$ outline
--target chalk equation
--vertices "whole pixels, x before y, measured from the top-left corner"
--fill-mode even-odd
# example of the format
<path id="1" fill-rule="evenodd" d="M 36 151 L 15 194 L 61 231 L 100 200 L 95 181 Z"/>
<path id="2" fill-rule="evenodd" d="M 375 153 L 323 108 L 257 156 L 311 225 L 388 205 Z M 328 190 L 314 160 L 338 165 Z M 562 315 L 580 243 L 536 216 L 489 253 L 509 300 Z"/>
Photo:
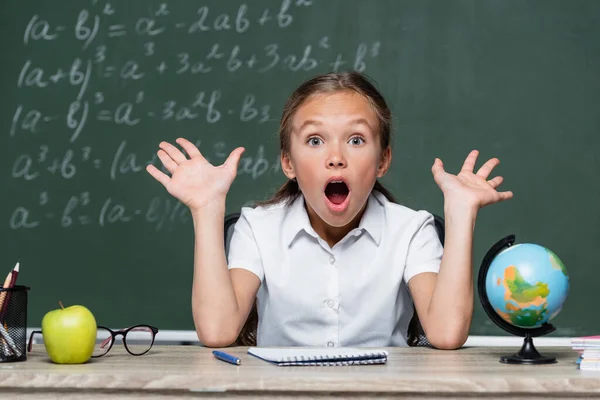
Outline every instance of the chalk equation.
<path id="1" fill-rule="evenodd" d="M 91 146 L 79 148 L 60 148 L 56 152 L 47 145 L 40 145 L 36 152 L 21 154 L 16 157 L 13 163 L 11 173 L 12 178 L 26 181 L 43 180 L 51 175 L 67 180 L 74 178 L 79 171 L 84 170 L 87 175 L 97 177 L 91 172 L 98 171 L 98 179 L 116 180 L 121 176 L 144 171 L 145 167 L 151 164 L 160 169 L 163 168 L 155 153 L 141 155 L 129 146 L 127 141 L 123 139 L 116 147 L 113 153 L 99 152 L 93 151 Z M 264 145 L 259 145 L 254 148 L 247 148 L 239 162 L 237 176 L 256 180 L 267 174 L 278 174 L 280 170 L 280 162 L 279 155 L 270 159 L 266 157 Z M 223 163 L 233 148 L 222 141 L 216 142 L 207 153 L 201 145 L 201 141 L 197 141 L 196 145 L 208 161 L 218 164 Z"/>
<path id="2" fill-rule="evenodd" d="M 150 224 L 157 232 L 190 222 L 188 209 L 170 196 L 147 195 L 156 184 L 144 169 L 151 164 L 166 172 L 156 154 L 159 142 L 182 136 L 192 140 L 209 161 L 218 164 L 224 162 L 231 151 L 242 144 L 246 148 L 238 167 L 237 179 L 272 190 L 274 180 L 283 177 L 275 136 L 288 90 L 279 90 L 285 83 L 302 81 L 304 77 L 324 72 L 347 70 L 368 71 L 370 66 L 378 64 L 386 46 L 378 38 L 342 37 L 334 30 L 334 24 L 314 24 L 314 18 L 326 4 L 311 0 L 229 1 L 183 2 L 165 1 L 130 3 L 100 0 L 88 0 L 75 3 L 48 2 L 13 21 L 5 20 L 18 34 L 13 36 L 11 45 L 18 49 L 6 64 L 13 87 L 1 99 L 7 115 L 2 132 L 11 148 L 4 173 L 10 181 L 16 183 L 13 202 L 7 208 L 5 223 L 13 230 L 45 228 L 88 229 L 135 223 Z M 124 193 L 114 188 L 124 185 L 139 188 L 147 184 L 149 188 Z M 64 12 L 56 13 L 55 7 L 66 7 Z"/>
<path id="3" fill-rule="evenodd" d="M 146 201 L 143 207 L 127 206 L 124 201 L 111 197 L 97 199 L 88 191 L 83 192 L 70 196 L 64 204 L 56 204 L 49 192 L 44 192 L 39 193 L 38 204 L 24 205 L 17 206 L 11 213 L 9 224 L 11 229 L 34 229 L 49 225 L 62 228 L 89 227 L 108 227 L 112 225 L 129 223 L 139 221 L 150 224 L 156 232 L 171 229 L 177 224 L 186 224 L 190 218 L 189 209 L 175 199 L 168 197 L 155 196 Z"/>
<path id="4" fill-rule="evenodd" d="M 119 20 L 118 3 L 92 1 L 92 9 L 86 8 L 81 10 L 75 19 L 69 24 L 54 23 L 50 20 L 38 15 L 33 15 L 26 26 L 23 36 L 23 44 L 28 46 L 31 42 L 40 41 L 52 41 L 57 40 L 66 35 L 72 35 L 82 43 L 82 49 L 86 49 L 91 43 L 101 35 L 111 38 L 120 38 L 129 35 L 141 36 L 150 38 L 167 33 L 171 30 L 183 32 L 189 35 L 193 35 L 213 31 L 232 31 L 242 34 L 249 30 L 253 24 L 264 29 L 272 26 L 282 29 L 289 27 L 294 21 L 294 12 L 297 7 L 309 7 L 313 4 L 312 0 L 282 0 L 279 8 L 273 9 L 262 7 L 257 3 L 250 5 L 243 3 L 238 6 L 236 11 L 230 13 L 211 10 L 209 6 L 201 5 L 195 10 L 194 17 L 186 21 L 168 22 L 163 19 L 171 14 L 170 7 L 177 7 L 173 4 L 162 3 L 154 10 L 150 11 L 150 16 L 140 16 L 133 24 L 129 25 Z"/>

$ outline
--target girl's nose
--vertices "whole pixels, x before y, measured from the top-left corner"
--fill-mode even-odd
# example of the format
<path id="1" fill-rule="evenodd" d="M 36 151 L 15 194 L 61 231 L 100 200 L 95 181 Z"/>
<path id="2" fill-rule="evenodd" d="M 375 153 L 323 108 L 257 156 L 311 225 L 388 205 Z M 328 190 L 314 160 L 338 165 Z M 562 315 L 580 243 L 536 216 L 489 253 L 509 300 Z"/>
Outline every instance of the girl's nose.
<path id="1" fill-rule="evenodd" d="M 333 151 L 330 155 L 327 161 L 327 166 L 330 168 L 345 168 L 347 163 L 345 158 L 342 153 L 338 151 Z"/>
<path id="2" fill-rule="evenodd" d="M 335 160 L 331 159 L 328 165 L 330 167 L 344 167 L 345 165 L 345 164 L 341 159 Z"/>

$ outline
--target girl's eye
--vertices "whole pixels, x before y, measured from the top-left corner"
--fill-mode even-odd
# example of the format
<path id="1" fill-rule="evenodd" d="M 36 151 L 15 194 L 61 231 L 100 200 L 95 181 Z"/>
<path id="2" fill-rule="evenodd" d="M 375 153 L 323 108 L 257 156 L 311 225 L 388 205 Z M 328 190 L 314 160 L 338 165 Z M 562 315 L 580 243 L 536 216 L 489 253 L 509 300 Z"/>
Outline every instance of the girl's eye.
<path id="1" fill-rule="evenodd" d="M 317 146 L 322 143 L 322 140 L 320 138 L 316 137 L 312 137 L 308 139 L 307 143 L 311 146 Z"/>
<path id="2" fill-rule="evenodd" d="M 365 142 L 363 138 L 357 136 L 350 139 L 349 143 L 353 145 L 360 145 L 364 143 Z"/>

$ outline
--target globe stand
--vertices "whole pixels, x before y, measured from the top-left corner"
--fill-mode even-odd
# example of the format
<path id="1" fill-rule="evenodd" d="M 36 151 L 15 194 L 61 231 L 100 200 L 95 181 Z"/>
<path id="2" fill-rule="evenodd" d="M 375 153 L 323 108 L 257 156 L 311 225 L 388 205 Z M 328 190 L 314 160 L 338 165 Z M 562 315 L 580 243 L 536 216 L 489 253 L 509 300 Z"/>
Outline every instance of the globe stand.
<path id="1" fill-rule="evenodd" d="M 549 357 L 541 355 L 534 346 L 532 336 L 528 334 L 524 337 L 524 342 L 519 352 L 513 355 L 500 356 L 500 362 L 507 364 L 550 364 L 558 362 L 555 357 Z"/>
<path id="2" fill-rule="evenodd" d="M 533 343 L 533 337 L 543 336 L 556 330 L 552 324 L 544 323 L 540 327 L 532 328 L 523 328 L 511 325 L 499 316 L 494 310 L 488 298 L 485 286 L 486 275 L 493 260 L 501 251 L 508 247 L 513 245 L 515 241 L 515 235 L 509 235 L 499 241 L 488 251 L 483 260 L 479 271 L 478 284 L 478 291 L 481 302 L 484 309 L 487 314 L 494 323 L 507 332 L 517 336 L 524 337 L 524 342 L 519 352 L 512 355 L 507 355 L 500 358 L 500 363 L 513 364 L 549 364 L 557 362 L 556 358 L 544 356 L 538 352 Z"/>

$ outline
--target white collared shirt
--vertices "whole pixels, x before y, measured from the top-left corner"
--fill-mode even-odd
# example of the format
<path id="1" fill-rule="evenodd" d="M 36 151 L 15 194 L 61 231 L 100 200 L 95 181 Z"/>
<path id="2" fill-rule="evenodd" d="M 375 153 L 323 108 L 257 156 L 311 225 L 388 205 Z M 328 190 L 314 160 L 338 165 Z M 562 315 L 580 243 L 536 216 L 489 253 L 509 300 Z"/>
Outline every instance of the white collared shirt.
<path id="1" fill-rule="evenodd" d="M 374 192 L 369 198 L 367 207 L 358 227 L 352 230 L 332 248 L 318 236 L 310 224 L 302 195 L 287 208 L 282 204 L 254 208 L 244 207 L 232 235 L 228 257 L 228 269 L 242 268 L 252 272 L 262 281 L 257 296 L 259 321 L 257 335 L 257 346 L 405 346 L 408 325 L 413 315 L 413 304 L 406 284 L 412 277 L 423 272 L 438 272 L 443 250 L 435 228 L 433 216 L 425 211 L 416 211 L 389 201 L 379 192 Z"/>

